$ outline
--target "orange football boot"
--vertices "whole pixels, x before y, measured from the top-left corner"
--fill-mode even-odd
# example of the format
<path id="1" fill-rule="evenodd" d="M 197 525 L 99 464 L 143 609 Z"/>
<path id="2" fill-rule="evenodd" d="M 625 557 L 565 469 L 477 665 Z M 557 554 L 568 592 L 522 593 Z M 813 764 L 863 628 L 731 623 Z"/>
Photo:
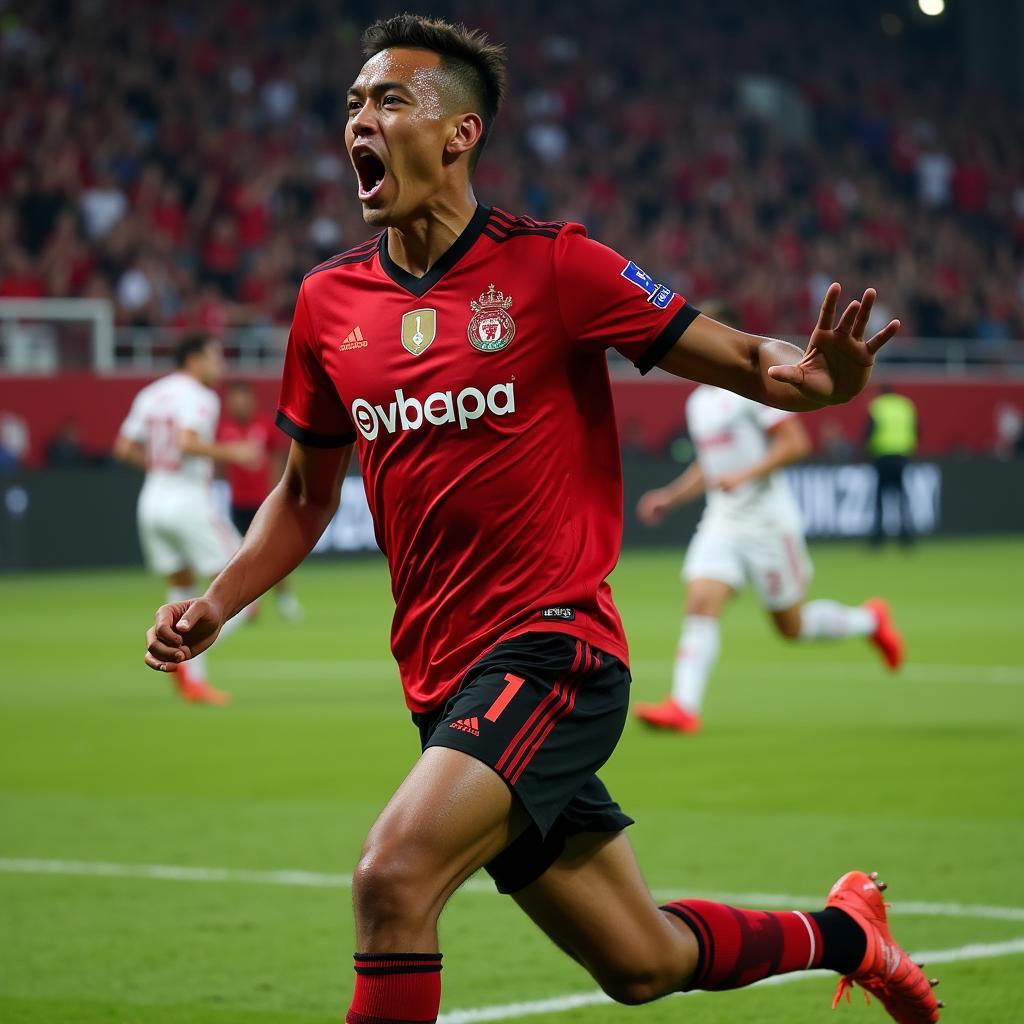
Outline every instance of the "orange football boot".
<path id="1" fill-rule="evenodd" d="M 634 715 L 649 726 L 694 735 L 700 731 L 702 722 L 699 715 L 685 710 L 670 697 L 666 697 L 663 701 L 657 704 L 639 703 L 634 708 Z"/>
<path id="2" fill-rule="evenodd" d="M 876 619 L 876 629 L 869 639 L 880 652 L 889 669 L 895 671 L 902 665 L 904 658 L 904 643 L 903 636 L 894 624 L 888 603 L 882 598 L 872 598 L 864 602 L 863 606 L 874 614 Z"/>
<path id="3" fill-rule="evenodd" d="M 175 673 L 176 687 L 180 696 L 188 703 L 206 704 L 213 706 L 225 706 L 230 703 L 230 695 L 211 686 L 207 681 L 196 679 L 189 674 L 184 664 L 179 664 Z"/>
<path id="4" fill-rule="evenodd" d="M 845 991 L 849 1001 L 849 990 L 855 983 L 879 1000 L 892 1019 L 902 1024 L 934 1024 L 939 1021 L 938 1011 L 943 1005 L 935 996 L 932 990 L 939 980 L 926 978 L 921 969 L 892 938 L 887 922 L 886 905 L 881 896 L 886 884 L 877 880 L 877 872 L 851 871 L 841 877 L 830 890 L 826 906 L 840 909 L 852 918 L 864 931 L 867 943 L 864 959 L 855 971 L 841 979 L 833 1000 L 834 1010 Z"/>

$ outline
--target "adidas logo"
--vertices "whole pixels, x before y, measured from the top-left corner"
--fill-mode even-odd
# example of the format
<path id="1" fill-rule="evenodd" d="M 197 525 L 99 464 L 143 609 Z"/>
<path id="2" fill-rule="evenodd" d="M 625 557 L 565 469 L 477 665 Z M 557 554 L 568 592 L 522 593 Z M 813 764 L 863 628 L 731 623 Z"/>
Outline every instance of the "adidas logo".
<path id="1" fill-rule="evenodd" d="M 339 351 L 344 351 L 368 347 L 368 343 L 363 337 L 360 327 L 358 325 L 345 339 L 339 346 Z"/>
<path id="2" fill-rule="evenodd" d="M 479 719 L 475 715 L 474 717 L 457 720 L 451 724 L 450 728 L 465 732 L 477 737 L 480 735 L 479 724 Z"/>

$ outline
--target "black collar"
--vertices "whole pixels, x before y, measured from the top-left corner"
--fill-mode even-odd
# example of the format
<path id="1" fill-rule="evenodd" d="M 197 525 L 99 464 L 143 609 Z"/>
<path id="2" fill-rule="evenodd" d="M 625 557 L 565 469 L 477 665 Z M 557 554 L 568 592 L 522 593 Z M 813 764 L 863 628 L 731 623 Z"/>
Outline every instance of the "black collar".
<path id="1" fill-rule="evenodd" d="M 468 252 L 480 235 L 490 216 L 490 209 L 482 205 L 478 205 L 475 213 L 461 234 L 450 247 L 422 277 L 418 277 L 398 266 L 390 256 L 388 249 L 388 231 L 383 231 L 378 244 L 380 263 L 385 273 L 397 284 L 417 297 L 424 296 Z"/>

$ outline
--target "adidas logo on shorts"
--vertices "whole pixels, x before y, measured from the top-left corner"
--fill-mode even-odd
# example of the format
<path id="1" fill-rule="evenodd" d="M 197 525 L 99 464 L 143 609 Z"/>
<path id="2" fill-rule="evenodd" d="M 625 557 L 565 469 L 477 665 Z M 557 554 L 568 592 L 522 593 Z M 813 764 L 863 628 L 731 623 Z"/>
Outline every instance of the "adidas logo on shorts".
<path id="1" fill-rule="evenodd" d="M 465 732 L 473 736 L 480 737 L 479 722 L 478 717 L 474 717 L 457 720 L 451 724 L 449 728 Z"/>

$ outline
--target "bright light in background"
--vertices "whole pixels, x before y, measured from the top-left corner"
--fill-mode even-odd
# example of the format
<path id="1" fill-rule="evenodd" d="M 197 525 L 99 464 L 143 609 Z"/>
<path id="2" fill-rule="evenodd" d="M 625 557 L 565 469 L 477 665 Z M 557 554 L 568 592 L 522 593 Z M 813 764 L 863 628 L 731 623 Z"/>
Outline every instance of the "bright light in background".
<path id="1" fill-rule="evenodd" d="M 926 15 L 931 16 L 937 16 L 942 14 L 945 9 L 945 0 L 918 0 L 919 9 Z"/>

